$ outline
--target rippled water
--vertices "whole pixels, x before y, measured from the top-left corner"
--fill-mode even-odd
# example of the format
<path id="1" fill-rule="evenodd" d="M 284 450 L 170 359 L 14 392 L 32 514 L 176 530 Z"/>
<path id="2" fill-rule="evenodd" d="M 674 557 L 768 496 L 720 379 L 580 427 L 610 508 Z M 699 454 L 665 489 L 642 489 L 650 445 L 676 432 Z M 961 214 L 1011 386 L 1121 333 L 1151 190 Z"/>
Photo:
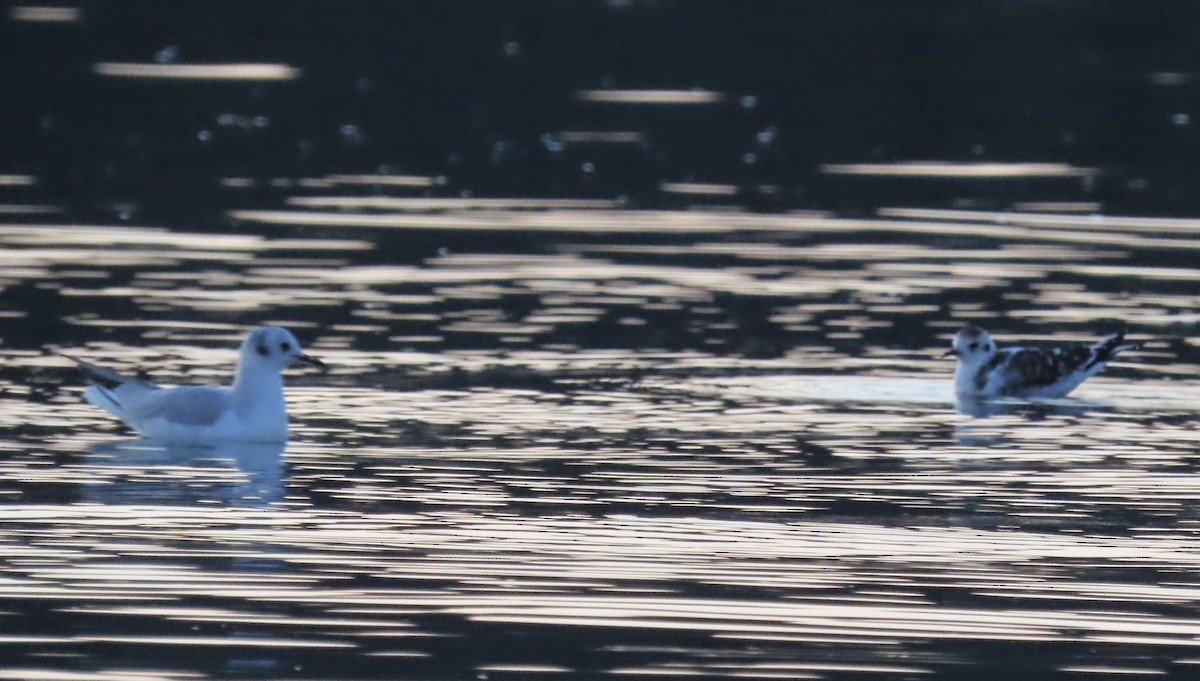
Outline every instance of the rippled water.
<path id="1" fill-rule="evenodd" d="M 237 233 L 19 222 L 0 224 L 0 678 L 92 680 L 226 678 L 966 678 L 1200 675 L 1197 381 L 1197 222 L 1069 215 L 890 210 L 859 220 L 812 214 L 618 212 L 597 204 L 504 205 L 448 201 L 375 207 L 299 193 L 280 211 L 233 211 Z M 289 376 L 293 431 L 288 447 L 159 448 L 139 441 L 79 398 L 78 375 L 52 349 L 126 368 L 143 366 L 164 383 L 226 380 L 243 330 L 263 322 L 287 324 L 333 372 Z M 1122 326 L 1145 345 L 1064 400 L 956 405 L 942 351 L 965 322 L 983 323 L 1005 342 L 1088 340 Z"/>

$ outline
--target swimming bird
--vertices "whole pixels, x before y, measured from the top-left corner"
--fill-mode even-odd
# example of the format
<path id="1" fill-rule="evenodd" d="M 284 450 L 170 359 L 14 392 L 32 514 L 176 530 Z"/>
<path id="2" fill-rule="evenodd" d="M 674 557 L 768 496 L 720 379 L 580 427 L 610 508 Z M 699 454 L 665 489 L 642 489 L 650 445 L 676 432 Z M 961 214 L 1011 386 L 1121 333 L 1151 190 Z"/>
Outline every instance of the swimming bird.
<path id="1" fill-rule="evenodd" d="M 166 443 L 202 444 L 216 442 L 283 442 L 287 440 L 288 420 L 281 372 L 290 366 L 301 364 L 327 370 L 322 362 L 303 353 L 299 343 L 291 332 L 282 327 L 264 326 L 250 331 L 241 345 L 235 380 L 231 386 L 192 386 L 162 387 L 150 381 L 142 374 L 130 376 L 71 357 L 92 383 L 83 393 L 86 401 L 113 414 L 148 438 Z"/>
<path id="2" fill-rule="evenodd" d="M 998 348 L 988 332 L 975 326 L 967 326 L 958 332 L 949 351 L 943 356 L 954 356 L 958 359 L 955 375 L 955 386 L 957 394 L 984 397 L 1008 396 L 1017 397 L 1062 397 L 1102 369 L 1120 352 L 1139 348 L 1137 343 L 1124 344 L 1124 332 L 1115 333 L 1090 346 L 1080 345 L 1063 346 L 1046 349 L 1026 347 Z"/>

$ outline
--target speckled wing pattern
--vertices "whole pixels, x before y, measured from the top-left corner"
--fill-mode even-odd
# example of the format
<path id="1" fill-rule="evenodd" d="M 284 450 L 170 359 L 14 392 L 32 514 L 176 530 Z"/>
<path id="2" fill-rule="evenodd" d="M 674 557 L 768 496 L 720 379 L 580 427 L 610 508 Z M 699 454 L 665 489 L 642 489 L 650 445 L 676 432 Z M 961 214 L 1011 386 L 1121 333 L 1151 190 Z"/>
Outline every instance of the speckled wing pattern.
<path id="1" fill-rule="evenodd" d="M 1117 333 L 1092 346 L 1075 345 L 1049 349 L 1029 348 L 1010 348 L 997 352 L 993 358 L 979 370 L 974 379 L 976 388 L 982 391 L 991 379 L 999 380 L 999 394 L 1011 396 L 1026 390 L 1049 386 L 1077 372 L 1087 372 L 1097 365 L 1111 360 L 1118 350 L 1126 349 L 1120 346 L 1125 334 Z"/>

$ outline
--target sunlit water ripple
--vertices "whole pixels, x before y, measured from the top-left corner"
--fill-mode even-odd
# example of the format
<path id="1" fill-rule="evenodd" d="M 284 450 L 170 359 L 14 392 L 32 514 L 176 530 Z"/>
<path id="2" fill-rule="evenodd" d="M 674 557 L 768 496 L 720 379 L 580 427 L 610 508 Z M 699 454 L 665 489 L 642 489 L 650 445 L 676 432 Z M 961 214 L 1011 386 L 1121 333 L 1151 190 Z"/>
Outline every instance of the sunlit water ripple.
<path id="1" fill-rule="evenodd" d="M 1039 677 L 1200 674 L 1197 484 L 1196 277 L 1196 225 L 1068 216 L 888 213 L 865 221 L 824 216 L 611 212 L 570 208 L 531 212 L 447 207 L 371 220 L 303 210 L 243 214 L 238 236 L 119 226 L 0 224 L 0 282 L 5 333 L 0 356 L 0 678 L 26 679 L 683 677 L 796 678 L 958 678 L 967 664 Z M 78 398 L 78 376 L 47 347 L 120 366 L 144 365 L 165 383 L 225 380 L 243 329 L 263 321 L 287 324 L 334 371 L 288 377 L 294 436 L 287 447 L 158 448 L 138 441 Z M 937 358 L 957 326 L 984 323 L 1006 341 L 1081 341 L 1122 325 L 1146 346 L 1063 400 L 962 404 L 949 391 L 950 365 Z"/>

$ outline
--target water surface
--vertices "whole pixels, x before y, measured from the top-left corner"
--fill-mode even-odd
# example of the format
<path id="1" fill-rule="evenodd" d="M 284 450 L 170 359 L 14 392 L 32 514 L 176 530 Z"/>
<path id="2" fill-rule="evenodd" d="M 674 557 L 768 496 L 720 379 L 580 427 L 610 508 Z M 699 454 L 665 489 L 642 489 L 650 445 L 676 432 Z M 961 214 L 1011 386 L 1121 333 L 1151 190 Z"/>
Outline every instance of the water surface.
<path id="1" fill-rule="evenodd" d="M 1053 215 L 887 211 L 859 220 L 824 215 L 614 211 L 598 206 L 421 205 L 383 211 L 307 206 L 302 192 L 278 212 L 236 211 L 237 234 L 114 225 L 10 221 L 0 226 L 3 344 L 0 348 L 0 679 L 354 678 L 960 678 L 1169 676 L 1188 679 L 1199 665 L 1197 484 L 1196 275 L 1189 264 L 1200 243 L 1192 222 Z M 162 383 L 227 381 L 240 334 L 264 322 L 286 324 L 334 371 L 289 375 L 293 435 L 286 447 L 167 448 L 146 444 L 79 399 L 78 375 L 48 348 L 129 369 L 143 365 Z M 1084 342 L 1121 327 L 1146 345 L 1064 400 L 960 404 L 950 392 L 952 365 L 938 358 L 963 323 L 985 324 L 1005 342 Z"/>

